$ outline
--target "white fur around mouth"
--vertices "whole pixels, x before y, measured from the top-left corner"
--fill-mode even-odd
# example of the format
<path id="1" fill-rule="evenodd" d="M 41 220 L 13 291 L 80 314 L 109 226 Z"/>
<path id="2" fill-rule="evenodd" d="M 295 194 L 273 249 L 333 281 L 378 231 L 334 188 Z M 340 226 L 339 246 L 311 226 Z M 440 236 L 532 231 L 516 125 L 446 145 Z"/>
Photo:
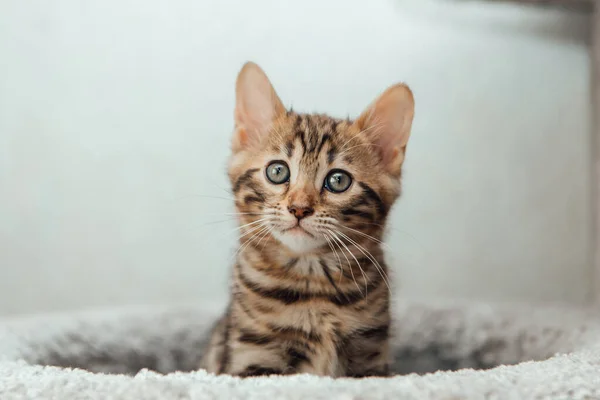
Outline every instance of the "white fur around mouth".
<path id="1" fill-rule="evenodd" d="M 278 241 L 294 252 L 299 253 L 307 253 L 315 250 L 323 246 L 326 242 L 324 238 L 320 239 L 299 225 L 280 231 L 275 229 L 272 234 Z"/>
<path id="2" fill-rule="evenodd" d="M 311 238 L 315 238 L 315 236 L 299 224 L 296 225 L 282 230 L 281 233 L 287 234 L 300 235 L 307 235 L 311 237 Z"/>

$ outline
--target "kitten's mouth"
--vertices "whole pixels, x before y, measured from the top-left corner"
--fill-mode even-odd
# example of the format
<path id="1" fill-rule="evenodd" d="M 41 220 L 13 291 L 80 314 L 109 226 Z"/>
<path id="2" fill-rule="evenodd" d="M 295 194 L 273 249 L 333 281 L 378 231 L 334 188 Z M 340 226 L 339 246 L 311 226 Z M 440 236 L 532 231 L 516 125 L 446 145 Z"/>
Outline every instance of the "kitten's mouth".
<path id="1" fill-rule="evenodd" d="M 300 254 L 311 252 L 319 248 L 323 245 L 323 239 L 318 238 L 320 237 L 308 230 L 312 228 L 309 223 L 301 223 L 289 221 L 289 225 L 286 227 L 282 227 L 274 231 L 273 234 L 276 239 L 285 246 L 294 252 Z M 306 224 L 308 226 L 302 226 Z"/>
<path id="2" fill-rule="evenodd" d="M 283 230 L 282 233 L 292 234 L 295 235 L 302 235 L 302 234 L 310 236 L 312 238 L 314 238 L 314 235 L 309 232 L 305 229 L 304 229 L 299 223 L 294 226 Z"/>

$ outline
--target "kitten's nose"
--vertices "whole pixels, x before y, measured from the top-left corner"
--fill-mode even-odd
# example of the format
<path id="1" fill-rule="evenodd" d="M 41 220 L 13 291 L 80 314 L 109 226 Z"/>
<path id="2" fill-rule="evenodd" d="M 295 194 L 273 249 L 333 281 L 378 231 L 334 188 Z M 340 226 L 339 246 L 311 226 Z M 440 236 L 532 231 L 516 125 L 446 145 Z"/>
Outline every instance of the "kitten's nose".
<path id="1" fill-rule="evenodd" d="M 314 209 L 310 207 L 306 207 L 296 206 L 293 205 L 288 207 L 288 211 L 292 214 L 299 220 L 305 217 L 307 217 L 313 214 L 314 213 Z"/>

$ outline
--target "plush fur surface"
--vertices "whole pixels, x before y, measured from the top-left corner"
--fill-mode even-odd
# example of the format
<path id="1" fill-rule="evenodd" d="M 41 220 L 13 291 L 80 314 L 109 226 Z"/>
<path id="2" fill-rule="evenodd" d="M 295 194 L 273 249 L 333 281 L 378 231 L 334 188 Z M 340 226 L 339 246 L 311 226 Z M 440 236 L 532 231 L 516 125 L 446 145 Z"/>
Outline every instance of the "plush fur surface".
<path id="1" fill-rule="evenodd" d="M 448 371 L 422 375 L 399 375 L 388 378 L 334 379 L 307 375 L 263 377 L 242 379 L 229 376 L 216 376 L 202 371 L 188 372 L 198 364 L 211 327 L 222 310 L 221 306 L 122 309 L 71 314 L 60 314 L 3 319 L 0 325 L 0 399 L 220 399 L 276 398 L 283 399 L 374 399 L 395 398 L 418 399 L 520 399 L 529 398 L 566 399 L 600 399 L 600 324 L 597 313 L 567 308 L 537 308 L 518 305 L 491 306 L 484 304 L 394 302 L 393 319 L 401 322 L 392 329 L 391 349 L 394 360 L 392 368 L 394 374 L 425 373 L 441 369 Z"/>

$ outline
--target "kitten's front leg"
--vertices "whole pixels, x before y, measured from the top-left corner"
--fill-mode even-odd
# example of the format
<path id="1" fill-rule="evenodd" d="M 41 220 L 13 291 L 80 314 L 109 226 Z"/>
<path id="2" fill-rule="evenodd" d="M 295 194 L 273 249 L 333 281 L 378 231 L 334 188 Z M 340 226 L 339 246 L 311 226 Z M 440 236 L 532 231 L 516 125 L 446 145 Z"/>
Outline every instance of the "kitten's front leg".
<path id="1" fill-rule="evenodd" d="M 279 374 L 284 375 L 302 373 L 324 376 L 340 376 L 343 372 L 339 365 L 336 350 L 334 344 L 326 345 L 322 343 L 308 345 L 299 341 L 289 342 L 285 340 L 273 340 L 267 336 L 257 336 L 243 330 L 239 332 L 232 332 L 228 348 L 227 364 L 223 372 L 244 377 Z"/>
<path id="2" fill-rule="evenodd" d="M 248 331 L 231 329 L 229 340 L 228 340 L 226 360 L 221 372 L 243 377 L 271 375 L 277 375 L 293 373 L 289 367 L 289 360 L 286 356 L 281 343 L 271 340 L 265 336 L 260 336 L 254 333 Z"/>
<path id="3" fill-rule="evenodd" d="M 320 343 L 319 345 L 312 348 L 312 350 L 309 361 L 299 365 L 296 373 L 305 373 L 314 375 L 336 377 L 344 375 L 344 367 L 340 362 L 336 345 L 333 341 L 330 342 Z"/>
<path id="4" fill-rule="evenodd" d="M 225 348 L 226 341 L 225 332 L 228 322 L 228 315 L 226 314 L 216 323 L 212 330 L 208 344 L 204 350 L 204 354 L 199 367 L 210 373 L 217 374 L 221 369 L 221 365 Z"/>
<path id="5" fill-rule="evenodd" d="M 383 329 L 379 328 L 368 329 L 352 337 L 347 339 L 347 346 L 345 350 L 347 358 L 347 367 L 345 373 L 346 376 L 354 377 L 387 376 L 390 374 L 389 369 L 390 353 L 389 355 L 389 342 L 387 328 Z"/>

